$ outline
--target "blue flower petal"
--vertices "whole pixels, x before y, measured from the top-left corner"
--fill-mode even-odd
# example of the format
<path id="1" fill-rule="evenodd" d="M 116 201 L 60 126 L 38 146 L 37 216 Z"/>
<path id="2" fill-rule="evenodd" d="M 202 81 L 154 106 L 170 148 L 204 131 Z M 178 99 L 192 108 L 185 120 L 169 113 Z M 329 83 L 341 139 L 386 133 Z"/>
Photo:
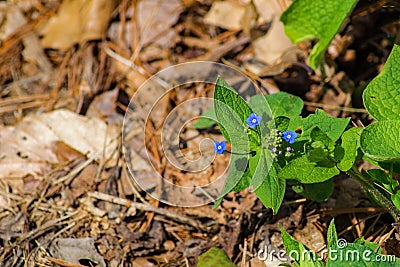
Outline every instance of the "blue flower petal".
<path id="1" fill-rule="evenodd" d="M 226 141 L 219 142 L 215 141 L 214 144 L 214 152 L 218 154 L 222 154 L 226 149 Z"/>
<path id="2" fill-rule="evenodd" d="M 262 119 L 262 116 L 257 116 L 255 113 L 251 113 L 249 117 L 246 120 L 247 123 L 250 128 L 253 128 L 259 125 Z"/>
<path id="3" fill-rule="evenodd" d="M 290 144 L 293 144 L 298 135 L 296 132 L 290 131 L 284 131 L 286 132 L 282 132 L 282 138 Z"/>

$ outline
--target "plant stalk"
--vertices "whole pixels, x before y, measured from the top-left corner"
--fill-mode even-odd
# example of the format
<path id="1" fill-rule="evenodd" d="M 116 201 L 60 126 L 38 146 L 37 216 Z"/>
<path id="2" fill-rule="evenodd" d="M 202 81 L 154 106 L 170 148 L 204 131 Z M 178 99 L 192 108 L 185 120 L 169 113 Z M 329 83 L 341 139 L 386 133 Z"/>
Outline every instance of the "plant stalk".
<path id="1" fill-rule="evenodd" d="M 395 220 L 396 222 L 400 222 L 400 210 L 397 209 L 390 199 L 387 198 L 384 194 L 374 187 L 373 183 L 367 178 L 362 175 L 358 170 L 356 166 L 354 166 L 349 170 L 346 172 L 353 178 L 359 182 L 360 182 L 364 189 L 372 195 L 377 201 L 379 205 L 387 209 L 388 211 Z"/>

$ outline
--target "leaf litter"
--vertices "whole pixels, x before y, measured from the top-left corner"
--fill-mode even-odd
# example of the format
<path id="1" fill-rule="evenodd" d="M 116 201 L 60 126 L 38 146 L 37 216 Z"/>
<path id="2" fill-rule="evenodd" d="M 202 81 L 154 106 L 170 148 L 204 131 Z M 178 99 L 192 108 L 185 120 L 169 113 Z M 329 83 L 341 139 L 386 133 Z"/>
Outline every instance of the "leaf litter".
<path id="1" fill-rule="evenodd" d="M 0 3 L 0 246 L 0 261 L 3 266 L 132 266 L 195 266 L 199 255 L 212 247 L 221 247 L 233 261 L 244 266 L 264 266 L 254 255 L 265 246 L 282 247 L 278 225 L 282 225 L 300 240 L 310 244 L 322 244 L 329 221 L 334 215 L 341 236 L 349 240 L 364 234 L 368 240 L 386 243 L 388 253 L 399 253 L 398 238 L 388 227 L 389 220 L 383 210 L 372 205 L 357 185 L 349 185 L 349 179 L 339 175 L 332 198 L 324 203 L 309 202 L 288 189 L 283 206 L 276 216 L 264 208 L 251 191 L 228 194 L 220 208 L 212 210 L 210 205 L 194 208 L 177 208 L 162 204 L 148 196 L 130 179 L 120 148 L 121 123 L 131 96 L 148 77 L 165 67 L 190 60 L 208 60 L 223 61 L 235 67 L 240 66 L 267 92 L 286 91 L 302 97 L 306 104 L 306 112 L 313 112 L 317 106 L 337 117 L 351 116 L 356 123 L 368 123 L 368 118 L 350 109 L 362 107 L 357 104 L 358 87 L 377 73 L 385 60 L 385 52 L 390 51 L 388 43 L 380 33 L 396 35 L 398 30 L 390 20 L 397 17 L 392 9 L 383 9 L 378 5 L 356 8 L 353 25 L 339 32 L 328 51 L 330 57 L 324 64 L 324 73 L 309 71 L 304 60 L 311 47 L 309 41 L 293 47 L 282 33 L 277 18 L 288 5 L 287 1 L 193 1 L 189 0 L 179 1 L 36 1 L 9 1 Z M 387 15 L 387 24 L 379 26 L 381 32 L 371 37 L 364 34 L 362 21 L 371 20 L 381 12 Z M 191 92 L 173 97 L 173 101 L 184 101 L 194 95 L 210 93 L 207 88 L 198 87 Z M 187 182 L 183 173 L 166 170 L 182 183 Z M 191 129 L 181 137 L 188 140 L 197 134 Z M 202 175 L 193 178 L 198 183 L 208 183 Z M 359 51 L 369 54 L 367 58 L 357 55 Z"/>

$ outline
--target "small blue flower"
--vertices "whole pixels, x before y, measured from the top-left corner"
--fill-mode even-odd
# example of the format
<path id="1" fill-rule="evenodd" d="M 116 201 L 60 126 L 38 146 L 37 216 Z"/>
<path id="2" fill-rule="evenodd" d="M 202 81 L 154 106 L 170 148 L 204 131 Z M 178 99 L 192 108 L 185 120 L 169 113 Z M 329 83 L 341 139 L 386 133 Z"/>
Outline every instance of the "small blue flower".
<path id="1" fill-rule="evenodd" d="M 262 116 L 257 116 L 255 113 L 251 113 L 249 117 L 246 120 L 247 123 L 250 128 L 253 128 L 259 125 L 262 119 Z"/>
<path id="2" fill-rule="evenodd" d="M 293 144 L 298 135 L 296 132 L 288 131 L 284 131 L 286 132 L 282 132 L 282 138 L 288 142 L 289 144 Z"/>
<path id="3" fill-rule="evenodd" d="M 214 144 L 214 152 L 218 154 L 222 154 L 226 149 L 226 141 L 219 142 L 215 141 Z"/>

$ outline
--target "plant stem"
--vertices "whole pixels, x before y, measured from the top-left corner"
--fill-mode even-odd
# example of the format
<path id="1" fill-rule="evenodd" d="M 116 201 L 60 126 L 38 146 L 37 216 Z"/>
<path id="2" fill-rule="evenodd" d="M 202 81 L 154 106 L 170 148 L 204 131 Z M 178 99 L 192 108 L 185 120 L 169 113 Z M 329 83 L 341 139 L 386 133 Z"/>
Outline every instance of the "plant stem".
<path id="1" fill-rule="evenodd" d="M 387 198 L 384 194 L 374 187 L 373 183 L 367 178 L 362 175 L 358 170 L 356 166 L 354 165 L 351 169 L 346 172 L 353 178 L 360 182 L 364 189 L 372 195 L 377 201 L 379 205 L 387 209 L 388 211 L 392 216 L 395 220 L 396 222 L 400 222 L 400 210 L 397 209 L 390 199 Z"/>

